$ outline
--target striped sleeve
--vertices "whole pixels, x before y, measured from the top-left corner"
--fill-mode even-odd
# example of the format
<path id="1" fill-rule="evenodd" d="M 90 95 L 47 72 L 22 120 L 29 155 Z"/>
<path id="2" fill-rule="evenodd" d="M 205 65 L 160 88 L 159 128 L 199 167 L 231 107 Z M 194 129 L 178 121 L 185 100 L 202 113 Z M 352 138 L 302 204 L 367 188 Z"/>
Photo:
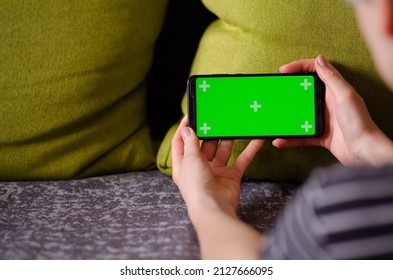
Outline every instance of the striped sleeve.
<path id="1" fill-rule="evenodd" d="M 316 171 L 299 191 L 279 218 L 275 226 L 268 233 L 261 257 L 265 259 L 393 259 L 393 166 L 378 168 L 365 167 L 349 168 L 337 165 L 333 167 Z"/>

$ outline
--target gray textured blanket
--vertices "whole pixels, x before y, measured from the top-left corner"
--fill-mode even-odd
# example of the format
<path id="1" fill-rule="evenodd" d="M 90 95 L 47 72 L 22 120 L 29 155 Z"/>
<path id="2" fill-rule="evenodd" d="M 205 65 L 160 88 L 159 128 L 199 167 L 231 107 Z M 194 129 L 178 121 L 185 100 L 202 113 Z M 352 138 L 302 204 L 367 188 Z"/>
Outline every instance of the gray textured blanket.
<path id="1" fill-rule="evenodd" d="M 188 218 L 184 203 L 177 188 L 171 178 L 156 171 L 140 172 L 70 181 L 0 183 L 0 259 L 199 259 L 199 249 L 195 232 Z M 290 184 L 243 182 L 239 212 L 240 217 L 261 231 L 271 226 L 277 214 L 295 190 L 295 186 Z"/>

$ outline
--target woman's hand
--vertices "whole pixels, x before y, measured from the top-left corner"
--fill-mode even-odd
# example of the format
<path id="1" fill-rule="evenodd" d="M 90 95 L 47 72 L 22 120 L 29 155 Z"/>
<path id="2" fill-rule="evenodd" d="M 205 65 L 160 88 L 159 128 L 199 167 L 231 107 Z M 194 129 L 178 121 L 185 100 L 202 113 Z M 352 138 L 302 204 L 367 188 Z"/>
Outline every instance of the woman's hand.
<path id="1" fill-rule="evenodd" d="M 178 186 L 185 201 L 192 217 L 194 206 L 200 211 L 203 206 L 207 202 L 213 202 L 223 210 L 234 215 L 237 207 L 240 195 L 240 182 L 246 169 L 253 159 L 256 154 L 263 144 L 263 140 L 252 140 L 243 152 L 242 152 L 231 167 L 227 166 L 229 160 L 232 152 L 233 140 L 212 141 L 204 141 L 200 147 L 199 141 L 193 130 L 187 127 L 187 119 L 184 118 L 174 136 L 172 143 L 173 179 Z"/>
<path id="2" fill-rule="evenodd" d="M 233 141 L 229 140 L 217 141 L 204 141 L 201 146 L 193 130 L 187 127 L 186 117 L 181 123 L 172 141 L 173 179 L 178 186 L 187 206 L 189 215 L 198 235 L 202 258 L 207 259 L 254 259 L 258 257 L 263 239 L 261 234 L 237 218 L 236 213 L 240 195 L 240 181 L 247 167 L 263 144 L 263 140 L 252 140 L 231 166 L 227 166 L 232 151 Z"/>
<path id="3" fill-rule="evenodd" d="M 393 148 L 392 143 L 377 126 L 372 119 L 363 100 L 355 90 L 327 60 L 323 56 L 319 56 L 315 59 L 311 59 L 299 60 L 283 66 L 279 70 L 284 73 L 305 72 L 317 72 L 319 76 L 324 82 L 326 86 L 326 100 L 325 133 L 321 138 L 307 139 L 277 139 L 273 141 L 273 145 L 279 148 L 295 147 L 302 146 L 321 146 L 329 149 L 336 158 L 345 165 L 351 165 L 366 164 L 381 165 L 389 163 L 393 163 Z"/>

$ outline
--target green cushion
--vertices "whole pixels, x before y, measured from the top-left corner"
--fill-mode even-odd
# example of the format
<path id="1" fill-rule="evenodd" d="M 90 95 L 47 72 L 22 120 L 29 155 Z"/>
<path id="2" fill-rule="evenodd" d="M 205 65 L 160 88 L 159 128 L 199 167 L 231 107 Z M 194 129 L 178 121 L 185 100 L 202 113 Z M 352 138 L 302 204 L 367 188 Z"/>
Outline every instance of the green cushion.
<path id="1" fill-rule="evenodd" d="M 39 0 L 35 1 L 21 0 L 0 0 L 1 13 L 0 22 L 0 75 L 1 97 L 0 122 L 0 180 L 67 179 L 152 168 L 155 160 L 154 149 L 146 122 L 145 96 L 146 92 L 144 80 L 151 63 L 154 43 L 159 33 L 165 13 L 167 0 L 85 0 L 81 1 Z"/>
<path id="2" fill-rule="evenodd" d="M 369 55 L 358 30 L 351 8 L 342 0 L 320 1 L 252 0 L 230 0 L 226 1 L 204 0 L 205 6 L 218 16 L 218 20 L 212 23 L 202 38 L 192 69 L 190 74 L 227 73 L 276 73 L 281 65 L 301 58 L 308 58 L 323 54 L 335 64 L 343 74 L 357 89 L 365 99 L 373 117 L 379 125 L 389 136 L 393 137 L 392 117 L 387 118 L 393 105 L 393 97 L 378 78 Z M 329 165 L 335 161 L 334 157 L 327 151 L 322 148 L 311 147 L 285 150 L 279 150 L 270 145 L 272 141 L 268 141 L 246 173 L 247 178 L 254 180 L 302 181 L 314 167 Z M 163 172 L 171 174 L 170 146 L 169 142 L 173 135 L 174 128 L 167 135 L 157 157 L 158 165 Z M 235 143 L 234 156 L 238 155 L 248 141 L 239 140 Z M 186 112 L 186 100 L 183 99 L 182 109 Z"/>

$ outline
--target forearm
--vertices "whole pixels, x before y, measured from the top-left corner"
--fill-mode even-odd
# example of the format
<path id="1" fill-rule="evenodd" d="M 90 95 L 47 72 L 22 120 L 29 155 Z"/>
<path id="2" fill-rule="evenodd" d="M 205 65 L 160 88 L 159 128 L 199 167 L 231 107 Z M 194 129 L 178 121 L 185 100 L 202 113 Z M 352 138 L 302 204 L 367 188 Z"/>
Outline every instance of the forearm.
<path id="1" fill-rule="evenodd" d="M 201 256 L 204 259 L 257 259 L 260 253 L 263 240 L 263 235 L 247 224 L 243 222 L 233 213 L 229 213 L 211 204 L 209 207 L 202 208 L 205 210 L 197 210 L 191 213 L 190 216 L 196 230 L 200 246 Z"/>

